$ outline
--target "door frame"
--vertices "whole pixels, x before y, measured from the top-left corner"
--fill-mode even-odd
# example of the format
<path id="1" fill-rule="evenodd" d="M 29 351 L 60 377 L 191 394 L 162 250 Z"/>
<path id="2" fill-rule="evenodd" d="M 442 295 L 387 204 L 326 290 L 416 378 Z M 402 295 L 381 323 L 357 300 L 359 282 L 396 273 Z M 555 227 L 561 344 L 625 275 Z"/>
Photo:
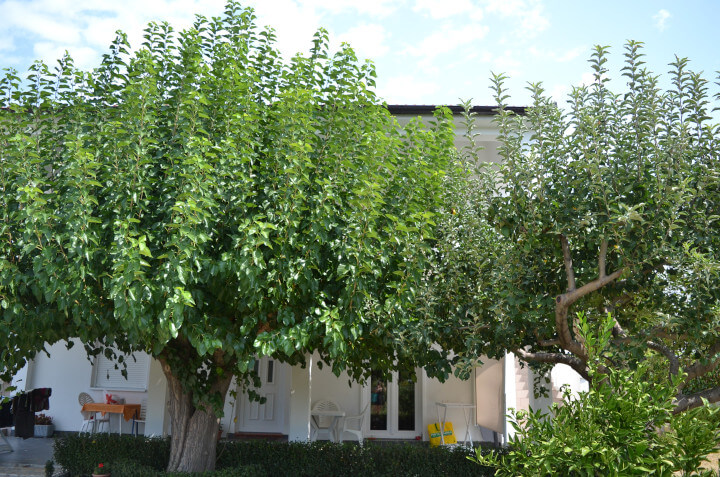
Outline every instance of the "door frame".
<path id="1" fill-rule="evenodd" d="M 288 434 L 289 423 L 290 391 L 290 366 L 275 359 L 266 356 L 258 358 L 258 371 L 259 375 L 267 375 L 267 368 L 269 360 L 273 360 L 273 382 L 276 387 L 276 399 L 273 400 L 273 411 L 277 417 L 272 421 L 276 423 L 270 428 L 263 428 L 247 422 L 245 412 L 247 407 L 256 404 L 249 401 L 247 393 L 241 391 L 239 387 L 237 389 L 238 397 L 236 406 L 237 418 L 235 425 L 235 432 L 279 433 L 284 434 Z M 257 404 L 260 408 L 260 413 L 266 404 Z M 263 395 L 262 385 L 258 392 Z"/>
<path id="2" fill-rule="evenodd" d="M 388 427 L 386 430 L 371 430 L 371 418 L 370 420 L 371 407 L 368 406 L 367 414 L 363 426 L 363 435 L 367 437 L 385 439 L 415 439 L 418 435 L 423 436 L 423 431 L 422 426 L 423 420 L 422 379 L 423 373 L 421 368 L 416 368 L 415 371 L 416 380 L 414 384 L 415 429 L 411 431 L 400 431 L 397 427 L 398 413 L 399 409 L 398 396 L 399 396 L 398 375 L 397 371 L 392 372 L 392 380 L 387 383 Z M 371 381 L 369 378 L 361 388 L 361 410 L 371 401 Z"/>

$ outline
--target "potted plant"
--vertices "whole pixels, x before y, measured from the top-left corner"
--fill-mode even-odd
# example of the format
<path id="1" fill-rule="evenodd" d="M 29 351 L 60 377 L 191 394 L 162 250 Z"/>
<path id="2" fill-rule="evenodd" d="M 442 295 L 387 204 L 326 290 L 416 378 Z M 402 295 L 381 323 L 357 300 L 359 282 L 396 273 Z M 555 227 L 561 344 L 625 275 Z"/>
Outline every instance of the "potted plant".
<path id="1" fill-rule="evenodd" d="M 93 472 L 92 477 L 106 477 L 110 476 L 110 467 L 108 463 L 104 463 L 100 462 L 95 468 Z"/>
<path id="2" fill-rule="evenodd" d="M 53 418 L 43 413 L 35 415 L 34 437 L 51 437 L 54 432 Z"/>

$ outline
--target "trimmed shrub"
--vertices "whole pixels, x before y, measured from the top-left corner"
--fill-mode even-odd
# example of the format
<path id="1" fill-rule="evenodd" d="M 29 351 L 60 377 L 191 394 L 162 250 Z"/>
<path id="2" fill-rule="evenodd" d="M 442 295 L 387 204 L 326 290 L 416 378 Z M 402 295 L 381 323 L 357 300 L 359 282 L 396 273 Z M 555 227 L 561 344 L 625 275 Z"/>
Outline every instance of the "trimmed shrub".
<path id="1" fill-rule="evenodd" d="M 212 472 L 208 472 L 189 474 L 188 473 L 159 471 L 151 467 L 141 464 L 129 459 L 122 459 L 113 464 L 113 469 L 112 473 L 113 477 L 186 477 L 190 475 L 194 477 L 266 477 L 267 475 L 263 468 L 257 465 L 245 465 L 232 468 L 223 469 Z"/>
<path id="2" fill-rule="evenodd" d="M 354 443 L 337 444 L 325 442 L 296 442 L 282 443 L 258 441 L 238 442 L 221 442 L 218 451 L 217 468 L 230 468 L 242 464 L 258 464 L 271 476 L 335 476 L 358 475 L 389 476 L 435 476 L 442 475 L 491 476 L 495 473 L 492 468 L 479 466 L 469 461 L 467 457 L 471 454 L 467 449 L 461 447 L 451 448 L 430 448 L 425 445 L 416 445 L 404 443 L 392 444 L 382 444 L 366 441 L 365 447 L 361 447 Z"/>
<path id="3" fill-rule="evenodd" d="M 442 475 L 491 476 L 495 473 L 491 468 L 480 466 L 468 460 L 470 453 L 466 448 L 431 448 L 424 444 L 384 444 L 368 441 L 363 448 L 354 443 L 337 444 L 324 442 L 221 441 L 218 446 L 217 471 L 192 475 L 196 477 L 284 477 L 320 476 L 327 477 L 352 475 L 436 477 Z M 110 435 L 96 435 L 90 436 L 68 435 L 55 440 L 55 461 L 72 476 L 88 476 L 99 461 L 111 464 L 113 477 L 155 477 L 186 476 L 190 474 L 165 472 L 170 448 L 168 439 Z"/>
<path id="4" fill-rule="evenodd" d="M 86 476 L 91 474 L 96 465 L 100 462 L 109 462 L 113 467 L 113 475 L 118 475 L 114 465 L 121 460 L 131 460 L 138 465 L 163 472 L 168 462 L 170 446 L 169 439 L 163 438 L 150 438 L 127 436 L 122 436 L 114 434 L 95 434 L 91 436 L 70 434 L 54 440 L 54 460 L 72 476 Z"/>

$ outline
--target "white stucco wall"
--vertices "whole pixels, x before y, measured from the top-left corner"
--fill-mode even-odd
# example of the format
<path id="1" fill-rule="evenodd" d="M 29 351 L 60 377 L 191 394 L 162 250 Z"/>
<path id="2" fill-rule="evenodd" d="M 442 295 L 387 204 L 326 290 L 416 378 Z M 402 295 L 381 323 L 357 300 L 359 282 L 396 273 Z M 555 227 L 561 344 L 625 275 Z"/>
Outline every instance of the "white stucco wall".
<path id="1" fill-rule="evenodd" d="M 44 412 L 52 417 L 57 431 L 78 431 L 82 423 L 82 418 L 78 401 L 78 394 L 83 391 L 88 392 L 99 401 L 100 396 L 90 392 L 90 384 L 92 367 L 86 356 L 83 346 L 76 340 L 72 349 L 67 350 L 65 341 L 46 348 L 50 354 L 49 358 L 45 353 L 38 353 L 35 359 L 29 364 L 28 379 L 24 390 L 47 387 L 52 388 L 52 394 L 50 398 L 50 409 Z"/>
<path id="2" fill-rule="evenodd" d="M 24 380 L 19 389 L 27 391 L 37 388 L 51 387 L 50 409 L 44 412 L 53 417 L 53 422 L 57 431 L 79 431 L 82 424 L 82 418 L 78 401 L 79 392 L 87 392 L 98 402 L 104 402 L 106 392 L 120 398 L 129 403 L 140 403 L 147 397 L 148 393 L 134 391 L 91 388 L 92 370 L 92 364 L 87 358 L 84 348 L 78 341 L 74 339 L 74 346 L 68 350 L 65 342 L 59 342 L 46 348 L 49 352 L 49 356 L 44 353 L 38 353 L 33 361 L 28 364 L 27 368 L 16 375 L 16 379 L 25 375 Z M 131 423 L 120 419 L 123 432 L 129 433 L 131 429 Z M 112 415 L 111 420 L 111 427 L 113 432 L 117 432 L 117 415 Z"/>
<path id="3" fill-rule="evenodd" d="M 565 385 L 569 386 L 576 397 L 578 392 L 586 392 L 589 388 L 589 383 L 570 367 L 564 364 L 558 364 L 552 369 L 551 376 L 551 381 L 554 387 L 558 389 Z"/>

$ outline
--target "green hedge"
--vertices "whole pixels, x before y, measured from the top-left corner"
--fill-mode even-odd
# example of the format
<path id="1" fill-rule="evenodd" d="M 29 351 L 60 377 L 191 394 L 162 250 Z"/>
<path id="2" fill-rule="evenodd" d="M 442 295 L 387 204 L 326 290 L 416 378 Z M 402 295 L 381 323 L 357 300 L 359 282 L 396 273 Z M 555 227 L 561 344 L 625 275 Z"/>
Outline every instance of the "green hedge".
<path id="1" fill-rule="evenodd" d="M 232 441 L 221 441 L 218 446 L 217 470 L 213 473 L 199 474 L 195 477 L 205 476 L 222 477 L 230 476 L 279 477 L 368 475 L 379 476 L 421 476 L 435 477 L 443 475 L 490 476 L 494 474 L 493 469 L 483 467 L 468 460 L 468 452 L 463 448 L 430 448 L 425 445 L 399 444 L 381 444 L 370 441 L 363 448 L 354 443 L 336 444 L 325 442 L 304 443 L 300 442 Z M 88 476 L 98 462 L 108 462 L 112 467 L 112 477 L 159 477 L 176 476 L 181 474 L 163 472 L 169 458 L 169 440 L 156 438 L 136 438 L 131 436 L 103 435 L 87 436 L 69 435 L 55 440 L 55 461 L 73 476 Z"/>
<path id="2" fill-rule="evenodd" d="M 126 435 L 122 436 L 114 434 L 95 434 L 91 436 L 70 434 L 55 439 L 54 446 L 54 461 L 72 476 L 89 476 L 97 464 L 101 462 L 113 464 L 117 461 L 126 459 L 151 469 L 160 471 L 165 469 L 169 458 L 170 444 L 169 439 L 137 437 Z M 113 469 L 113 476 L 117 475 Z"/>

